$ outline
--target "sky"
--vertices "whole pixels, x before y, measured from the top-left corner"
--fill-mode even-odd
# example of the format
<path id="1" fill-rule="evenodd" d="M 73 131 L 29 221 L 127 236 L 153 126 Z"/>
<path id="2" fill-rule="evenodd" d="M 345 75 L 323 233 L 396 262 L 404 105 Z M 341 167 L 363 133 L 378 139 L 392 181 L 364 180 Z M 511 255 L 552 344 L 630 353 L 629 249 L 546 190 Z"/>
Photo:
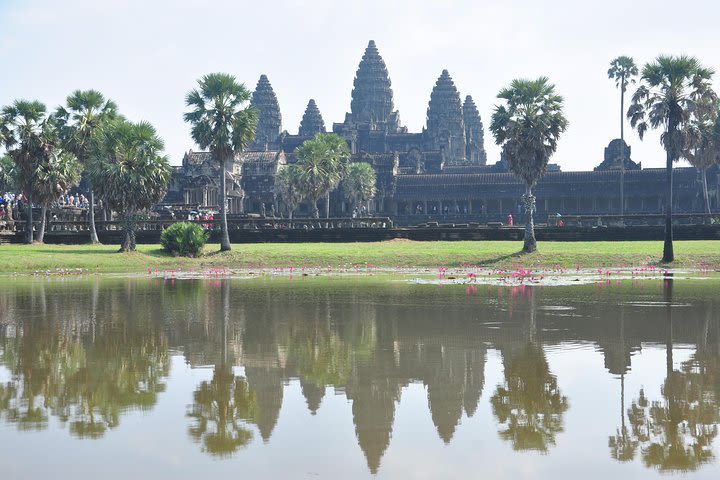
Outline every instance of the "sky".
<path id="1" fill-rule="evenodd" d="M 75 89 L 96 89 L 115 101 L 126 118 L 151 122 L 164 140 L 171 163 L 179 165 L 186 150 L 197 149 L 182 118 L 185 96 L 203 74 L 227 71 L 253 91 L 260 75 L 267 74 L 281 106 L 283 129 L 295 135 L 309 98 L 315 99 L 329 130 L 333 122 L 342 122 L 348 110 L 354 75 L 368 41 L 374 39 L 389 70 L 396 109 L 411 132 L 423 129 L 431 90 L 442 70 L 447 67 L 462 97 L 472 94 L 485 126 L 485 144 L 490 164 L 498 160 L 500 151 L 488 129 L 497 93 L 515 78 L 549 77 L 565 100 L 565 113 L 570 123 L 551 161 L 566 171 L 592 169 L 602 161 L 604 149 L 611 139 L 619 137 L 620 121 L 619 91 L 606 74 L 611 60 L 620 55 L 632 56 L 640 67 L 660 54 L 686 54 L 696 56 L 704 65 L 720 71 L 719 1 L 697 0 L 684 4 L 663 0 L 611 0 L 588 2 L 573 0 L 413 0 L 360 0 L 356 1 L 308 0 L 171 0 L 0 0 L 0 107 L 18 99 L 38 99 L 54 109 Z M 631 158 L 646 167 L 664 167 L 664 154 L 657 133 L 648 134 L 642 142 L 626 123 L 625 137 L 632 149 Z"/>

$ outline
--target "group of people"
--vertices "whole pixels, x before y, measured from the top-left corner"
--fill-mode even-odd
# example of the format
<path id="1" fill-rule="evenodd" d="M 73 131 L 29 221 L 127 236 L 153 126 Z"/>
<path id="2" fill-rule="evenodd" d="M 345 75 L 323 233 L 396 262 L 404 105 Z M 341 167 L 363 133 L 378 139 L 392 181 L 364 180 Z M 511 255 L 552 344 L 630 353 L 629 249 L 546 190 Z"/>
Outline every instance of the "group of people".
<path id="1" fill-rule="evenodd" d="M 0 198 L 0 221 L 10 221 L 17 220 L 18 213 L 23 210 L 27 203 L 27 199 L 23 193 L 14 194 L 10 192 L 5 192 Z"/>
<path id="2" fill-rule="evenodd" d="M 84 209 L 89 208 L 89 202 L 87 198 L 81 193 L 77 193 L 73 194 L 65 194 L 60 196 L 57 201 L 57 206 L 67 206 L 79 208 Z"/>

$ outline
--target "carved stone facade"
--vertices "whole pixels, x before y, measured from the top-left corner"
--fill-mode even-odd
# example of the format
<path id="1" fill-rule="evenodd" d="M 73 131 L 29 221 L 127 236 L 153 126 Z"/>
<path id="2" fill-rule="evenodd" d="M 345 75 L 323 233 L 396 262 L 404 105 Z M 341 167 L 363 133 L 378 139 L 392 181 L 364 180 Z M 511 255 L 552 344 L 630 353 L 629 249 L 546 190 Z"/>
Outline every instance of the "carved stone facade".
<path id="1" fill-rule="evenodd" d="M 370 41 L 360 62 L 353 83 L 350 109 L 343 122 L 332 124 L 332 131 L 346 139 L 352 153 L 352 161 L 364 161 L 372 164 L 377 176 L 377 195 L 371 207 L 371 213 L 393 216 L 398 224 L 428 221 L 505 221 L 508 214 L 522 214 L 519 204 L 524 188 L 522 182 L 509 172 L 504 160 L 488 165 L 484 144 L 483 124 L 472 96 L 466 96 L 464 102 L 447 70 L 443 70 L 429 97 L 426 128 L 419 132 L 410 132 L 401 125 L 399 114 L 395 109 L 389 73 L 374 41 Z M 611 214 L 620 212 L 619 195 L 621 178 L 624 183 L 626 213 L 662 213 L 664 198 L 664 169 L 641 169 L 641 165 L 632 161 L 630 147 L 616 138 L 606 148 L 603 162 L 592 172 L 561 172 L 557 165 L 550 165 L 547 173 L 535 188 L 538 219 L 554 214 Z M 229 212 L 261 213 L 282 212 L 274 196 L 274 175 L 283 165 L 295 162 L 294 150 L 317 133 L 325 131 L 325 125 L 315 101 L 310 99 L 297 135 L 282 131 L 280 107 L 267 76 L 261 75 L 252 98 L 252 105 L 259 109 L 260 116 L 255 141 L 250 150 L 237 159 L 228 172 Z M 175 173 L 166 203 L 196 203 L 209 207 L 215 205 L 219 172 L 207 153 L 189 152 Z M 676 168 L 674 206 L 677 213 L 702 211 L 700 175 L 694 168 Z M 720 207 L 720 173 L 716 167 L 707 174 L 713 212 Z M 347 205 L 338 191 L 331 194 L 331 214 L 348 215 Z M 310 208 L 304 204 L 296 214 L 309 214 Z M 622 175 L 621 160 L 626 167 Z"/>

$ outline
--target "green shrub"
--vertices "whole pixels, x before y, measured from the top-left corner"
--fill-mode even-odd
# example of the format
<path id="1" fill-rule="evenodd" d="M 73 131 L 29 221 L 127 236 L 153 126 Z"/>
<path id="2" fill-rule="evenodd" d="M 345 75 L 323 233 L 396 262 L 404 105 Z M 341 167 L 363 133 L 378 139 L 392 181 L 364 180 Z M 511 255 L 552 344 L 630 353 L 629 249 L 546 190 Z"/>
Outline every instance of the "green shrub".
<path id="1" fill-rule="evenodd" d="M 176 256 L 197 257 L 201 255 L 203 248 L 209 237 L 209 232 L 207 232 L 198 224 L 187 222 L 182 222 L 173 224 L 162 232 L 160 238 L 160 242 L 164 250 Z"/>

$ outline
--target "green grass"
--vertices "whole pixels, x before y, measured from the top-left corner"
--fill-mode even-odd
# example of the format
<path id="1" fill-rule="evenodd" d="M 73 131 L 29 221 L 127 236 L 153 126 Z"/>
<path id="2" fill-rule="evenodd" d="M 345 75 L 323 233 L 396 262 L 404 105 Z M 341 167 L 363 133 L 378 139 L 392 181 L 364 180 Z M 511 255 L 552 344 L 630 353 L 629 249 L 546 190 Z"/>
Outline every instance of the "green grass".
<path id="1" fill-rule="evenodd" d="M 159 245 L 139 245 L 137 253 L 119 254 L 115 245 L 0 245 L 0 273 L 30 273 L 41 270 L 74 269 L 105 273 L 146 271 L 148 267 L 163 269 L 176 268 L 199 268 L 215 266 L 243 269 L 279 267 L 326 267 L 341 268 L 367 264 L 382 267 L 416 267 L 459 266 L 465 264 L 500 267 L 519 263 L 529 266 L 548 266 L 557 265 L 574 268 L 578 264 L 586 268 L 610 266 L 617 267 L 658 264 L 662 250 L 662 242 L 540 242 L 538 252 L 527 255 L 519 255 L 522 242 L 498 241 L 419 242 L 398 240 L 374 243 L 235 244 L 231 252 L 218 253 L 218 245 L 208 245 L 202 258 L 177 258 L 164 254 Z M 720 241 L 676 241 L 675 247 L 676 260 L 671 267 L 698 268 L 706 265 L 715 270 L 720 269 Z"/>

